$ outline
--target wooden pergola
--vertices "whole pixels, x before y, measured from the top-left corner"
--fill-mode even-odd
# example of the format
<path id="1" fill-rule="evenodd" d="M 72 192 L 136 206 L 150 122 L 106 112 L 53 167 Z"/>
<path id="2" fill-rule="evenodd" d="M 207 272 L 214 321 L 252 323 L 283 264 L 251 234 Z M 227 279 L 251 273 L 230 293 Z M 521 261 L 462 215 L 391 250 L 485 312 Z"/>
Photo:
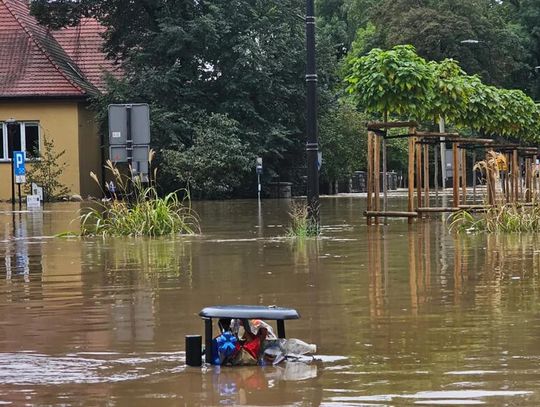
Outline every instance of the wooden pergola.
<path id="1" fill-rule="evenodd" d="M 367 167 L 367 205 L 365 214 L 368 224 L 379 224 L 379 218 L 392 217 L 406 217 L 410 224 L 414 218 L 421 217 L 426 213 L 443 212 L 454 212 L 464 209 L 476 211 L 485 210 L 496 203 L 496 181 L 490 171 L 486 171 L 487 205 L 476 205 L 476 170 L 473 169 L 473 204 L 468 204 L 467 187 L 467 163 L 466 154 L 468 150 L 473 150 L 473 163 L 478 149 L 483 150 L 487 162 L 490 154 L 496 150 L 505 153 L 507 162 L 511 162 L 510 182 L 506 176 L 506 201 L 518 203 L 520 195 L 526 203 L 531 203 L 533 194 L 540 191 L 538 179 L 534 182 L 536 171 L 536 158 L 539 152 L 537 148 L 523 147 L 516 145 L 496 145 L 493 139 L 477 138 L 463 138 L 457 133 L 428 132 L 418 131 L 416 122 L 373 122 L 367 123 L 368 136 Z M 398 138 L 408 138 L 408 199 L 407 210 L 400 211 L 388 210 L 387 165 L 386 140 Z M 438 146 L 442 143 L 450 143 L 452 147 L 452 164 L 453 178 L 451 207 L 430 207 L 430 147 L 434 147 L 435 161 L 438 162 Z M 525 189 L 520 181 L 520 156 L 524 162 L 525 174 Z M 406 133 L 395 135 L 388 135 L 388 129 L 406 129 Z M 438 183 L 438 166 L 435 164 L 434 184 L 437 197 Z M 381 208 L 381 173 L 383 198 Z"/>

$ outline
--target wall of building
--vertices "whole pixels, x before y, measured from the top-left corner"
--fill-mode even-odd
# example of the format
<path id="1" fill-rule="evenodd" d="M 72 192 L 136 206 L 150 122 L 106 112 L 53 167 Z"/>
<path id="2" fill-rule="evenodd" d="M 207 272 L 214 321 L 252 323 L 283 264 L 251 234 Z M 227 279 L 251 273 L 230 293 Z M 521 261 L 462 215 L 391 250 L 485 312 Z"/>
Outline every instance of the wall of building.
<path id="1" fill-rule="evenodd" d="M 101 139 L 98 126 L 95 120 L 95 113 L 89 109 L 88 105 L 84 103 L 80 103 L 78 107 L 79 125 L 79 164 L 80 186 L 80 193 L 83 198 L 90 196 L 95 197 L 101 197 L 102 193 L 101 189 L 97 183 L 90 176 L 90 172 L 93 171 L 101 182 L 103 168 L 101 162 Z"/>
<path id="2" fill-rule="evenodd" d="M 89 159 L 85 161 L 86 169 L 94 156 L 91 145 L 91 140 L 85 134 L 84 123 L 86 119 L 81 120 L 87 113 L 80 114 L 79 102 L 75 101 L 12 101 L 2 100 L 0 104 L 0 123 L 12 118 L 18 121 L 40 121 L 40 148 L 43 149 L 43 137 L 54 138 L 55 148 L 57 152 L 65 150 L 65 154 L 62 158 L 67 164 L 60 180 L 74 193 L 86 192 L 81 190 L 81 174 L 79 162 L 81 155 L 88 155 Z M 11 170 L 10 161 L 0 161 L 0 199 L 5 200 L 11 198 Z M 85 141 L 83 145 L 84 151 L 79 150 L 80 137 L 82 133 Z M 78 126 L 80 121 L 82 128 Z"/>

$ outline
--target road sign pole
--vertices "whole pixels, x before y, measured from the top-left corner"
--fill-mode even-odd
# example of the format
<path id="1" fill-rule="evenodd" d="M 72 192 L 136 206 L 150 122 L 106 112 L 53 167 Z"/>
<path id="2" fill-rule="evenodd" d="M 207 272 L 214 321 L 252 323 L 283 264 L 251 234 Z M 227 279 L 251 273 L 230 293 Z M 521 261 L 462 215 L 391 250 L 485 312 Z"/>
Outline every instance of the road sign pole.
<path id="1" fill-rule="evenodd" d="M 261 188 L 260 175 L 262 174 L 263 168 L 263 164 L 262 157 L 257 157 L 256 162 L 257 183 L 258 198 L 260 201 L 261 193 Z"/>
<path id="2" fill-rule="evenodd" d="M 132 120 L 131 113 L 132 111 L 131 106 L 127 105 L 126 108 L 126 140 L 127 160 L 131 177 L 133 176 L 133 172 L 131 166 L 132 166 L 133 152 L 132 128 L 131 124 Z"/>
<path id="3" fill-rule="evenodd" d="M 13 150 L 13 146 L 11 143 L 11 149 L 10 147 L 11 155 L 11 188 L 12 196 L 11 200 L 13 209 L 15 206 L 15 172 L 14 165 Z"/>
<path id="4" fill-rule="evenodd" d="M 21 184 L 20 183 L 16 184 L 18 185 L 18 196 L 19 210 L 21 210 L 22 206 L 21 188 Z"/>

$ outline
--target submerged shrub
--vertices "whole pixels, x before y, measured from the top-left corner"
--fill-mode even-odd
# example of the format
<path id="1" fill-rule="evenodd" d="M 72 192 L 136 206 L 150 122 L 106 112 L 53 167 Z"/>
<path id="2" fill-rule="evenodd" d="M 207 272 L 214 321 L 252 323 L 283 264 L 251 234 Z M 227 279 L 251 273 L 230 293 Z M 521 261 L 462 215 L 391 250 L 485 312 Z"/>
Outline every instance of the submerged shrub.
<path id="1" fill-rule="evenodd" d="M 460 232 L 474 233 L 483 232 L 494 233 L 501 232 L 505 233 L 540 232 L 540 208 L 535 205 L 530 207 L 513 204 L 508 204 L 490 208 L 484 213 L 474 215 L 466 211 L 460 211 L 450 216 L 450 229 Z"/>
<path id="2" fill-rule="evenodd" d="M 317 236 L 319 232 L 317 225 L 313 225 L 309 219 L 308 205 L 304 202 L 293 202 L 290 209 L 289 214 L 291 221 L 290 227 L 287 230 L 287 236 L 292 237 L 303 238 Z"/>
<path id="3" fill-rule="evenodd" d="M 112 163 L 108 162 L 106 168 L 111 171 L 118 187 L 118 196 L 115 192 L 111 201 L 100 203 L 97 208 L 88 208 L 86 213 L 80 216 L 81 226 L 81 235 L 122 236 L 159 236 L 175 234 L 194 234 L 200 232 L 198 217 L 191 207 L 190 195 L 186 189 L 170 193 L 163 197 L 159 196 L 155 184 L 151 181 L 146 187 L 137 176 L 134 180 L 122 174 Z M 91 175 L 97 182 L 97 177 L 92 173 Z M 116 199 L 119 195 L 123 199 Z"/>

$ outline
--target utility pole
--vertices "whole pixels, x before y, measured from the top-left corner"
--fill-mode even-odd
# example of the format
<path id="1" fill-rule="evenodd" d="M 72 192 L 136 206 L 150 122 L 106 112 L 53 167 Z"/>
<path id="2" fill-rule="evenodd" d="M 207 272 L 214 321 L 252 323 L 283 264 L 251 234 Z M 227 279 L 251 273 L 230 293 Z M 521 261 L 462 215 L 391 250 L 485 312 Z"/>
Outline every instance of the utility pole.
<path id="1" fill-rule="evenodd" d="M 317 80 L 315 51 L 315 19 L 314 0 L 306 0 L 306 39 L 307 55 L 306 76 L 307 94 L 306 103 L 307 107 L 306 116 L 307 121 L 306 126 L 307 140 L 306 144 L 307 160 L 307 189 L 308 215 L 311 226 L 316 228 L 318 234 L 320 221 L 319 206 L 319 188 L 318 155 L 317 120 Z"/>

